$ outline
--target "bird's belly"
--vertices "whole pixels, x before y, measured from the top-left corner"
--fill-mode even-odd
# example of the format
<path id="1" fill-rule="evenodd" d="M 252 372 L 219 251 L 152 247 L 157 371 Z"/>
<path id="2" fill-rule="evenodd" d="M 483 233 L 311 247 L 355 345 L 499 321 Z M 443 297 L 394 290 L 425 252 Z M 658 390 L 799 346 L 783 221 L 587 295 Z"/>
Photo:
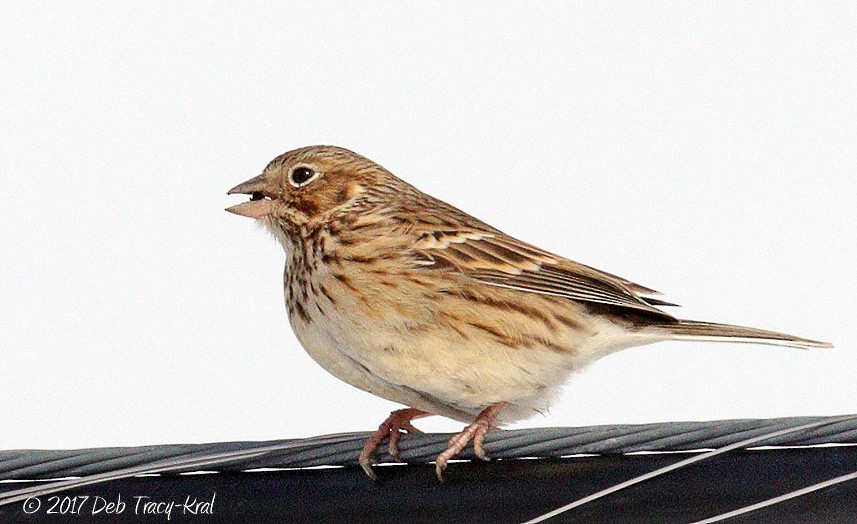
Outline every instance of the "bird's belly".
<path id="1" fill-rule="evenodd" d="M 401 401 L 388 391 L 391 385 L 385 383 L 367 369 L 355 356 L 360 354 L 351 347 L 351 342 L 330 319 L 322 319 L 315 315 L 310 314 L 310 321 L 290 315 L 291 324 L 296 335 L 306 352 L 324 369 L 339 379 L 355 387 L 394 401 Z"/>
<path id="2" fill-rule="evenodd" d="M 504 401 L 513 405 L 503 413 L 505 421 L 526 418 L 545 408 L 555 392 L 573 370 L 586 365 L 582 357 L 536 342 L 527 347 L 510 347 L 491 338 L 458 332 L 434 321 L 422 323 L 404 322 L 396 316 L 344 313 L 323 305 L 308 310 L 307 319 L 295 314 L 290 316 L 293 329 L 308 354 L 330 373 L 353 386 L 395 402 L 464 421 L 493 403 Z M 583 346 L 590 335 L 570 330 L 564 337 L 569 348 Z"/>
<path id="3" fill-rule="evenodd" d="M 430 412 L 465 420 L 493 403 L 506 402 L 512 405 L 503 412 L 507 419 L 521 419 L 547 407 L 547 401 L 572 372 L 608 353 L 632 345 L 618 325 L 586 314 L 585 309 L 571 302 L 531 297 L 493 288 L 490 297 L 446 292 L 436 284 L 418 287 L 376 285 L 377 275 L 337 266 L 337 273 L 320 271 L 308 276 L 309 286 L 287 290 L 291 325 L 306 351 L 327 371 L 351 385 L 387 399 Z M 415 276 L 407 273 L 400 280 Z"/>
<path id="4" fill-rule="evenodd" d="M 395 365 L 385 365 L 367 357 L 377 351 L 376 345 L 365 342 L 372 339 L 372 335 L 354 327 L 352 321 L 329 310 L 323 313 L 317 308 L 306 317 L 293 314 L 289 317 L 293 330 L 307 353 L 324 369 L 337 378 L 355 387 L 388 400 L 433 413 L 464 421 L 468 421 L 477 412 L 461 409 L 428 395 L 404 381 L 389 379 L 396 374 Z M 360 337 L 361 332 L 367 337 Z"/>

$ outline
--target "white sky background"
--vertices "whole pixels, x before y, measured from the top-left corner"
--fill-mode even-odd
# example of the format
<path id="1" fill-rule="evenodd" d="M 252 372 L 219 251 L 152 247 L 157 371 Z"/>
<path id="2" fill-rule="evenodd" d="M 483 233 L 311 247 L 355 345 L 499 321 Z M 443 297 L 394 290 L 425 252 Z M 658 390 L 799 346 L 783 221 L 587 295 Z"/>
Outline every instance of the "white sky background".
<path id="1" fill-rule="evenodd" d="M 526 241 L 663 291 L 685 317 L 750 325 L 833 341 L 835 350 L 804 351 L 761 346 L 667 343 L 622 351 L 575 375 L 549 415 L 522 422 L 517 427 L 857 413 L 857 249 L 857 10 L 852 2 L 803 5 L 798 3 L 572 7 L 559 4 L 449 3 L 406 9 L 394 3 L 301 5 L 58 3 L 39 6 L 6 2 L 0 21 L 0 370 L 0 448 L 96 446 L 282 438 L 375 428 L 396 405 L 347 386 L 327 374 L 303 352 L 288 325 L 281 290 L 283 251 L 266 232 L 222 209 L 243 199 L 224 194 L 286 150 L 317 143 L 342 145 L 374 159 L 411 183 Z M 435 417 L 418 425 L 430 430 L 457 430 L 461 424 Z"/>

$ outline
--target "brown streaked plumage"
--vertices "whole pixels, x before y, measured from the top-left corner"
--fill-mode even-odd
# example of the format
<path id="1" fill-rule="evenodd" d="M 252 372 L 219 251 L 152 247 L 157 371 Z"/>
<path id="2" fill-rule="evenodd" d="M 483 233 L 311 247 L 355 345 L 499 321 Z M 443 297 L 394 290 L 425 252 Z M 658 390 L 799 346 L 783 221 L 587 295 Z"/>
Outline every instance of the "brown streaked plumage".
<path id="1" fill-rule="evenodd" d="M 359 462 L 370 477 L 373 452 L 389 436 L 390 455 L 397 456 L 400 432 L 415 431 L 411 419 L 436 414 L 471 423 L 436 460 L 439 478 L 448 462 L 472 440 L 477 457 L 485 458 L 483 443 L 486 432 L 498 424 L 527 417 L 546 407 L 555 391 L 572 372 L 601 357 L 624 348 L 668 340 L 705 340 L 745 342 L 806 348 L 831 346 L 825 343 L 758 329 L 678 319 L 657 307 L 671 304 L 653 296 L 657 291 L 551 253 L 511 237 L 473 217 L 412 187 L 379 165 L 351 151 L 331 146 L 312 146 L 288 152 L 271 161 L 261 175 L 229 191 L 252 195 L 250 200 L 227 210 L 262 221 L 283 245 L 287 259 L 284 280 L 290 323 L 306 351 L 325 369 L 350 385 L 410 407 L 391 414 L 362 451 Z"/>

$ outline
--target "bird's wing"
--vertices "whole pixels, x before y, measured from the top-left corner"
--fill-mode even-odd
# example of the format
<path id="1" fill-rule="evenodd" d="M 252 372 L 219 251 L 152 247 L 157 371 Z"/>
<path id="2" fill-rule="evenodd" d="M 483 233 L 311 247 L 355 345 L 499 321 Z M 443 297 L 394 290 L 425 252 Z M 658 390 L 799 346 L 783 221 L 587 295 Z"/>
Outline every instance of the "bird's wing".
<path id="1" fill-rule="evenodd" d="M 657 309 L 654 305 L 674 305 L 657 299 L 644 296 L 658 292 L 616 276 L 558 256 L 494 230 L 436 229 L 419 233 L 413 246 L 417 258 L 425 269 L 455 269 L 482 283 L 504 288 L 565 298 L 576 301 L 605 304 L 655 313 L 669 317 L 667 313 Z"/>

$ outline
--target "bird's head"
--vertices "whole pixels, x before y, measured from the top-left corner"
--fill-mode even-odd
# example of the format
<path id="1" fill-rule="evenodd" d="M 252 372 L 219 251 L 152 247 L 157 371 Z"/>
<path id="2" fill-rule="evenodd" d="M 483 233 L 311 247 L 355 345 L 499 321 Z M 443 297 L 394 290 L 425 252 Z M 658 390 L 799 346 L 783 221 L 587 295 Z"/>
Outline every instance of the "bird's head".
<path id="1" fill-rule="evenodd" d="M 260 175 L 231 189 L 228 194 L 250 194 L 249 201 L 230 207 L 226 211 L 263 221 L 269 227 L 293 228 L 320 221 L 335 214 L 346 212 L 360 204 L 371 200 L 371 193 L 380 188 L 391 188 L 400 182 L 384 168 L 362 156 L 345 149 L 333 146 L 310 146 L 285 153 L 272 160 Z"/>

